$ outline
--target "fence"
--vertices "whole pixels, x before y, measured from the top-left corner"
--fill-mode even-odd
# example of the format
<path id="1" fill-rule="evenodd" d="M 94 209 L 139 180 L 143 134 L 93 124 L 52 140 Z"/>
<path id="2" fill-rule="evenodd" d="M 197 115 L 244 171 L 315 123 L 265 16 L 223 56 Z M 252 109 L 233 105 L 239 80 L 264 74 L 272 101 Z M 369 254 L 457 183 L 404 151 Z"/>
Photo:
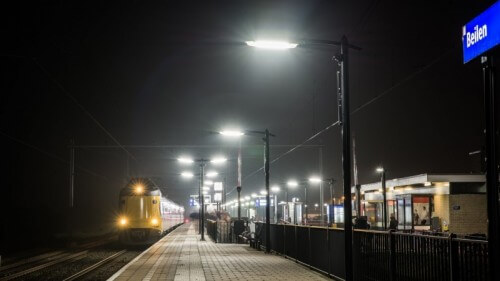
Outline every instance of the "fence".
<path id="1" fill-rule="evenodd" d="M 231 231 L 231 227 L 230 223 L 223 220 L 216 220 L 218 221 L 206 219 L 206 227 L 207 233 L 215 243 L 230 243 L 232 242 Z"/>
<path id="2" fill-rule="evenodd" d="M 457 238 L 453 235 L 443 236 L 436 236 L 407 233 L 363 230 L 353 230 L 353 260 L 354 278 L 361 281 L 368 280 L 405 280 L 412 281 L 421 280 L 458 281 L 473 280 L 484 281 L 489 280 L 487 268 L 488 256 L 488 241 Z M 345 275 L 344 250 L 344 229 L 293 225 L 280 225 L 272 224 L 270 228 L 271 248 L 274 251 L 338 279 L 343 279 Z M 257 238 L 266 246 L 265 225 L 261 223 L 256 223 L 256 233 L 261 234 Z"/>

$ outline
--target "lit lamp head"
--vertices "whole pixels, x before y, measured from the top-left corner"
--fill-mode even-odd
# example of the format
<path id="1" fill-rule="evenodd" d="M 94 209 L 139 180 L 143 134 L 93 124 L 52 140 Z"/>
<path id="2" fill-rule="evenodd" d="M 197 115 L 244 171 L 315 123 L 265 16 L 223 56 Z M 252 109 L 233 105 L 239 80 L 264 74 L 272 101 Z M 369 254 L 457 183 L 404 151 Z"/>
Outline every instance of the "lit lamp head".
<path id="1" fill-rule="evenodd" d="M 287 182 L 287 186 L 290 187 L 296 187 L 298 186 L 298 182 L 294 180 L 291 180 Z"/>
<path id="2" fill-rule="evenodd" d="M 275 193 L 279 192 L 280 191 L 280 187 L 278 186 L 273 186 L 272 188 L 271 186 L 271 191 Z"/>
<path id="3" fill-rule="evenodd" d="M 224 136 L 231 137 L 240 137 L 244 135 L 244 132 L 243 132 L 239 130 L 223 130 L 218 133 Z"/>
<path id="4" fill-rule="evenodd" d="M 218 173 L 214 171 L 211 171 L 206 173 L 206 177 L 211 178 L 215 177 L 219 174 Z"/>
<path id="5" fill-rule="evenodd" d="M 181 175 L 183 178 L 192 178 L 194 176 L 193 173 L 187 172 L 182 172 Z"/>
<path id="6" fill-rule="evenodd" d="M 180 162 L 182 164 L 190 164 L 194 163 L 194 160 L 190 158 L 186 157 L 181 157 L 177 159 L 179 163 Z"/>
<path id="7" fill-rule="evenodd" d="M 258 40 L 254 41 L 246 41 L 247 46 L 255 47 L 260 49 L 277 50 L 285 50 L 295 48 L 299 45 L 297 44 L 283 41 L 267 40 Z"/>
<path id="8" fill-rule="evenodd" d="M 217 158 L 213 158 L 210 162 L 214 164 L 221 164 L 227 161 L 227 159 L 223 157 L 215 157 Z"/>
<path id="9" fill-rule="evenodd" d="M 309 177 L 309 182 L 314 183 L 319 183 L 323 180 L 321 178 L 317 177 L 311 177 L 310 179 Z"/>
<path id="10" fill-rule="evenodd" d="M 376 172 L 381 173 L 385 171 L 383 167 L 377 167 L 376 170 Z"/>

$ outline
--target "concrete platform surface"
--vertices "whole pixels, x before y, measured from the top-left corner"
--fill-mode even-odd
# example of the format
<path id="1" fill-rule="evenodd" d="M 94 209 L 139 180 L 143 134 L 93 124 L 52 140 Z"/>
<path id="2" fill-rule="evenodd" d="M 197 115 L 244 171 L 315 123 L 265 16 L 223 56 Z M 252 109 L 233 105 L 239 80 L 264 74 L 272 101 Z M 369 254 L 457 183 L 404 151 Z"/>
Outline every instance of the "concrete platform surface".
<path id="1" fill-rule="evenodd" d="M 266 254 L 261 251 L 254 250 L 247 245 L 237 244 L 216 244 L 208 239 L 204 242 L 200 241 L 193 224 L 186 224 L 181 226 L 155 244 L 116 273 L 109 280 L 169 280 L 180 281 L 229 280 L 332 280 L 295 262 L 273 254 Z"/>

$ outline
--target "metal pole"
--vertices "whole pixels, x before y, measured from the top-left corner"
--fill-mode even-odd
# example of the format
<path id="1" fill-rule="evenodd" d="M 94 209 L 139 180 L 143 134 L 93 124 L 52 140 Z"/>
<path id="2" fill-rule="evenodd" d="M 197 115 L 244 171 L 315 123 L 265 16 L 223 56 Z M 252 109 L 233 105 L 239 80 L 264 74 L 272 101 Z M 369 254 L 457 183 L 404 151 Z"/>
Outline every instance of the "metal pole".
<path id="1" fill-rule="evenodd" d="M 357 184 L 356 186 L 355 184 L 356 196 L 355 194 L 356 198 L 356 211 L 358 218 L 361 216 L 361 193 L 360 191 L 361 185 Z"/>
<path id="2" fill-rule="evenodd" d="M 70 174 L 69 193 L 69 207 L 72 208 L 74 207 L 74 190 L 75 170 L 75 155 L 74 140 L 71 140 L 70 155 L 69 170 Z"/>
<path id="3" fill-rule="evenodd" d="M 494 86 L 494 72 L 492 59 L 491 55 L 481 57 L 481 61 L 483 66 L 484 106 L 485 110 L 486 154 L 486 177 L 487 199 L 488 225 L 488 240 L 490 280 L 499 280 L 500 276 L 499 267 L 499 263 L 500 259 L 499 254 L 500 249 L 498 240 L 499 234 L 499 216 L 498 209 L 499 205 L 498 184 L 498 167 L 496 146 L 498 141 L 496 137 L 497 131 L 496 122 L 497 118 L 495 109 L 496 105 Z"/>
<path id="4" fill-rule="evenodd" d="M 201 163 L 200 164 L 200 185 L 201 203 L 201 241 L 204 241 L 204 212 L 205 214 L 204 193 L 203 195 L 201 191 L 203 184 L 204 186 L 204 169 L 205 163 L 203 162 Z"/>
<path id="5" fill-rule="evenodd" d="M 202 201 L 202 169 L 200 164 L 199 182 L 199 188 L 198 205 L 198 234 L 201 234 L 201 213 Z"/>
<path id="6" fill-rule="evenodd" d="M 308 212 L 307 195 L 307 186 L 305 186 L 304 189 L 304 205 L 305 221 L 304 219 L 303 224 L 307 224 L 308 218 Z"/>
<path id="7" fill-rule="evenodd" d="M 284 213 L 283 215 L 283 219 L 287 222 L 288 222 L 289 215 L 290 211 L 289 213 L 288 195 L 288 186 L 285 190 L 285 201 L 286 203 L 284 211 L 286 211 L 286 218 Z"/>
<path id="8" fill-rule="evenodd" d="M 237 212 L 237 216 L 238 220 L 241 220 L 241 201 L 240 197 L 241 193 L 241 186 L 237 186 L 237 191 L 238 197 L 237 202 L 238 200 Z"/>
<path id="9" fill-rule="evenodd" d="M 270 163 L 269 146 L 269 142 L 270 134 L 267 128 L 265 131 L 265 139 L 264 137 L 265 145 L 265 156 L 264 160 L 265 172 L 265 176 L 266 198 L 266 252 L 270 254 L 271 247 L 270 242 L 271 244 L 270 237 L 270 198 L 269 175 Z"/>
<path id="10" fill-rule="evenodd" d="M 321 208 L 320 213 L 320 226 L 323 226 L 324 224 L 324 201 L 323 182 L 323 150 L 321 147 L 319 150 L 319 168 L 320 178 L 322 179 L 319 184 L 320 201 L 319 202 Z"/>
<path id="11" fill-rule="evenodd" d="M 343 183 L 344 199 L 344 213 L 345 235 L 345 265 L 346 281 L 353 281 L 352 229 L 351 184 L 351 161 L 350 157 L 351 153 L 350 144 L 351 144 L 350 131 L 349 87 L 349 79 L 348 52 L 349 46 L 347 37 L 344 35 L 341 40 L 340 57 L 341 87 L 341 99 L 342 114 L 341 127 L 343 148 L 342 157 Z"/>
<path id="12" fill-rule="evenodd" d="M 237 162 L 238 181 L 237 192 L 238 190 L 238 205 L 237 209 L 238 211 L 238 215 L 237 213 L 238 220 L 241 220 L 241 206 L 240 195 L 242 187 L 241 186 L 242 182 L 241 177 L 241 168 L 242 164 L 241 153 L 241 138 L 239 141 L 238 157 Z"/>
<path id="13" fill-rule="evenodd" d="M 275 194 L 274 197 L 274 220 L 276 224 L 278 223 L 278 219 L 277 214 L 278 214 L 278 210 L 277 206 L 278 206 L 277 198 L 277 194 Z"/>
<path id="14" fill-rule="evenodd" d="M 386 175 L 385 168 L 382 172 L 381 177 L 381 183 L 383 194 L 383 218 L 384 220 L 383 225 L 385 231 L 387 228 L 387 205 L 386 186 Z"/>

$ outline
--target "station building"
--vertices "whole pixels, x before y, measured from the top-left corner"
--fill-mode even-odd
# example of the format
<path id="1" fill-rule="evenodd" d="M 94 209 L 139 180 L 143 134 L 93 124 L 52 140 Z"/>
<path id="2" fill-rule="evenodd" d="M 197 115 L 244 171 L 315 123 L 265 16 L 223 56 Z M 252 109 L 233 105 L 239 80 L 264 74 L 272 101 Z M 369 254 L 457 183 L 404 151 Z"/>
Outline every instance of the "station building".
<path id="1" fill-rule="evenodd" d="M 387 220 L 387 226 L 392 214 L 398 221 L 398 230 L 404 230 L 450 232 L 457 234 L 487 234 L 487 218 L 486 195 L 485 176 L 478 174 L 421 174 L 408 177 L 386 180 Z M 372 229 L 383 229 L 383 193 L 381 181 L 369 184 L 361 185 L 352 189 L 353 194 L 357 194 L 360 200 L 354 200 L 353 206 L 360 205 L 361 216 L 366 216 Z"/>

